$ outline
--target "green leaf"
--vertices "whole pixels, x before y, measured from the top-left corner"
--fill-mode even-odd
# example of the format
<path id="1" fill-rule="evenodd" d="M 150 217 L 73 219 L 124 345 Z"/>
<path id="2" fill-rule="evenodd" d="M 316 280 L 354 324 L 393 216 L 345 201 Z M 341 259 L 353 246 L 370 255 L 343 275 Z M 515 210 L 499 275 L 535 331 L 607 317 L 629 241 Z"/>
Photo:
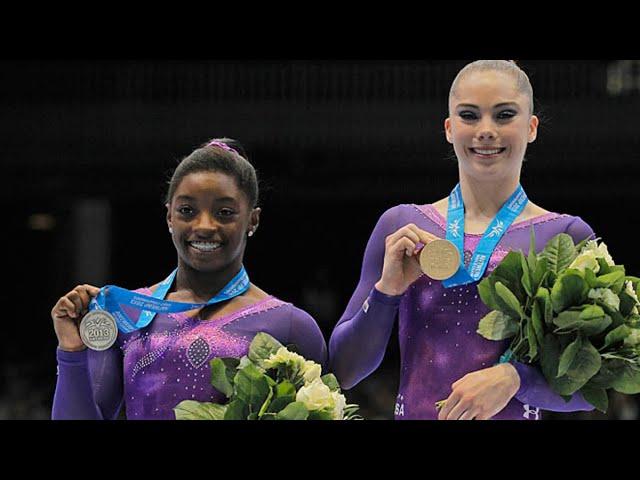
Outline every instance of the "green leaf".
<path id="1" fill-rule="evenodd" d="M 506 309 L 500 309 L 505 313 L 516 318 L 524 318 L 524 313 L 521 304 L 517 297 L 504 285 L 498 281 L 495 285 L 496 294 L 502 301 L 507 308 Z"/>
<path id="2" fill-rule="evenodd" d="M 533 282 L 533 290 L 537 292 L 542 285 L 547 276 L 551 273 L 548 268 L 548 260 L 545 258 L 538 258 L 537 263 L 535 270 L 533 270 L 532 278 Z"/>
<path id="3" fill-rule="evenodd" d="M 522 277 L 523 273 L 522 266 L 522 260 L 524 256 L 522 252 L 510 251 L 505 257 L 491 273 L 489 277 L 494 287 L 496 282 L 500 282 L 514 294 L 518 300 L 518 303 L 525 303 L 527 296 L 522 285 Z"/>
<path id="4" fill-rule="evenodd" d="M 619 295 L 620 303 L 619 312 L 625 317 L 631 314 L 634 307 L 636 307 L 637 303 L 635 299 L 629 295 L 623 290 Z"/>
<path id="5" fill-rule="evenodd" d="M 177 420 L 223 420 L 227 406 L 225 406 L 208 402 L 201 402 L 190 400 L 183 400 L 173 409 Z"/>
<path id="6" fill-rule="evenodd" d="M 575 257 L 575 248 L 572 237 L 566 233 L 561 233 L 550 240 L 546 245 L 541 254 L 542 257 L 547 259 L 549 269 L 553 272 L 558 275 L 568 267 Z"/>
<path id="7" fill-rule="evenodd" d="M 553 324 L 559 327 L 555 332 L 562 331 L 562 333 L 567 333 L 573 331 L 578 330 L 582 322 L 580 319 L 580 312 L 574 311 L 564 311 L 557 316 L 553 320 Z"/>
<path id="8" fill-rule="evenodd" d="M 544 321 L 546 325 L 551 326 L 553 321 L 553 308 L 549 290 L 541 286 L 537 291 L 536 298 L 540 304 L 540 307 L 543 314 Z"/>
<path id="9" fill-rule="evenodd" d="M 499 311 L 494 310 L 481 319 L 479 323 L 477 333 L 490 340 L 503 340 L 511 337 L 519 332 L 519 323 L 518 321 Z"/>
<path id="10" fill-rule="evenodd" d="M 246 420 L 249 413 L 249 407 L 245 402 L 237 398 L 227 404 L 227 408 L 224 416 L 224 420 Z"/>
<path id="11" fill-rule="evenodd" d="M 557 372 L 556 378 L 564 376 L 568 371 L 578 352 L 582 347 L 582 339 L 579 334 L 574 341 L 567 347 L 561 355 L 559 361 L 558 374 Z"/>
<path id="12" fill-rule="evenodd" d="M 596 408 L 603 413 L 606 413 L 608 408 L 608 398 L 606 390 L 602 388 L 594 388 L 587 386 L 585 386 L 580 389 L 580 392 L 585 400 Z"/>
<path id="13" fill-rule="evenodd" d="M 542 309 L 541 308 L 539 302 L 534 302 L 532 309 L 531 323 L 534 331 L 537 342 L 539 345 L 543 345 L 544 341 L 544 330 Z"/>
<path id="14" fill-rule="evenodd" d="M 560 355 L 560 346 L 558 340 L 551 334 L 545 335 L 545 342 L 541 352 L 541 366 L 544 375 L 552 389 L 557 393 L 561 395 L 572 395 L 586 384 L 598 371 L 601 365 L 601 357 L 588 339 L 583 339 L 581 347 L 577 353 L 565 376 L 557 377 Z"/>
<path id="15" fill-rule="evenodd" d="M 264 361 L 277 352 L 279 348 L 284 347 L 281 343 L 269 334 L 260 331 L 254 338 L 250 344 L 248 356 L 250 360 L 251 360 L 261 367 L 263 367 Z"/>
<path id="16" fill-rule="evenodd" d="M 239 360 L 234 358 L 214 358 L 209 362 L 211 371 L 211 383 L 213 387 L 222 393 L 228 398 L 232 397 L 233 391 L 233 379 L 235 375 Z"/>
<path id="17" fill-rule="evenodd" d="M 308 420 L 333 420 L 333 410 L 331 409 L 324 409 L 320 410 L 313 410 L 309 412 L 309 415 Z"/>
<path id="18" fill-rule="evenodd" d="M 528 321 L 526 325 L 526 333 L 529 346 L 528 355 L 531 362 L 532 362 L 536 359 L 538 352 L 538 345 L 535 331 L 533 326 L 532 321 Z"/>
<path id="19" fill-rule="evenodd" d="M 532 288 L 533 290 L 531 275 L 529 267 L 524 255 L 520 257 L 522 266 L 523 274 L 521 278 L 521 282 L 524 289 L 528 296 L 531 297 L 533 296 Z"/>
<path id="20" fill-rule="evenodd" d="M 551 292 L 551 299 L 554 311 L 558 313 L 571 307 L 583 304 L 587 297 L 589 289 L 584 279 L 578 273 L 574 273 L 575 271 L 571 270 L 560 276 L 554 285 Z"/>
<path id="21" fill-rule="evenodd" d="M 329 387 L 330 391 L 335 392 L 333 391 L 338 391 L 340 390 L 340 386 L 334 374 L 330 373 L 324 375 L 320 377 L 322 381 L 325 385 Z"/>
<path id="22" fill-rule="evenodd" d="M 302 402 L 292 402 L 283 409 L 282 411 L 278 412 L 275 418 L 277 420 L 305 420 L 309 417 L 309 412 L 305 406 Z"/>
<path id="23" fill-rule="evenodd" d="M 494 283 L 490 277 L 486 277 L 481 280 L 477 287 L 479 295 L 484 304 L 492 310 L 500 310 L 500 306 L 497 301 L 495 292 Z"/>
<path id="24" fill-rule="evenodd" d="M 586 321 L 601 318 L 605 316 L 604 310 L 600 307 L 596 305 L 589 305 L 584 308 L 580 314 L 579 319 Z"/>
<path id="25" fill-rule="evenodd" d="M 274 389 L 274 397 L 267 410 L 269 412 L 278 412 L 283 409 L 289 404 L 295 401 L 296 395 L 296 390 L 293 384 L 286 380 L 284 380 L 277 384 Z"/>
<path id="26" fill-rule="evenodd" d="M 625 363 L 621 368 L 617 378 L 612 383 L 612 388 L 621 393 L 631 395 L 640 393 L 640 370 L 637 366 Z"/>
<path id="27" fill-rule="evenodd" d="M 265 375 L 254 365 L 249 365 L 237 372 L 234 382 L 236 389 L 236 397 L 247 404 L 251 411 L 258 411 L 265 401 L 268 396 L 271 389 Z"/>
<path id="28" fill-rule="evenodd" d="M 611 287 L 622 279 L 624 280 L 625 275 L 623 271 L 614 271 L 605 275 L 597 276 L 595 280 L 595 284 L 590 288 L 609 288 Z"/>
<path id="29" fill-rule="evenodd" d="M 581 241 L 575 246 L 576 256 L 582 253 L 582 249 L 586 246 L 587 242 L 592 238 L 588 237 Z"/>
<path id="30" fill-rule="evenodd" d="M 615 328 L 608 333 L 607 334 L 603 346 L 599 349 L 602 351 L 612 345 L 623 342 L 626 337 L 631 333 L 631 329 L 626 325 L 623 324 Z"/>

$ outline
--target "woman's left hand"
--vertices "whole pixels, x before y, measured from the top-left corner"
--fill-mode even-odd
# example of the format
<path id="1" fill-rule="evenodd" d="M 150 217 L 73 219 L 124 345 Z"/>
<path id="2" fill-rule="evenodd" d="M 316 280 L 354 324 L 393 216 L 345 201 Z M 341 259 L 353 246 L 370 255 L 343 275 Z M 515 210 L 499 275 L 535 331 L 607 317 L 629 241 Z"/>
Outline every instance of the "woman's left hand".
<path id="1" fill-rule="evenodd" d="M 503 363 L 492 367 L 476 371 L 468 374 L 452 384 L 452 392 L 438 415 L 438 420 L 487 420 L 500 412 L 517 392 L 520 387 L 520 379 L 517 371 L 514 366 L 509 363 Z"/>

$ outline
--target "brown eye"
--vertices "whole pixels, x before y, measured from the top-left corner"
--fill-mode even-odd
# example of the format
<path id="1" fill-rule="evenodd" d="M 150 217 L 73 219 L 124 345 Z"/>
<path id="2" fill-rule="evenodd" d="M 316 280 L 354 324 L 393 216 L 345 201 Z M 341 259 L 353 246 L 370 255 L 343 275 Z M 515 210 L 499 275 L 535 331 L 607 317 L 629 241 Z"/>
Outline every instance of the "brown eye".
<path id="1" fill-rule="evenodd" d="M 513 110 L 505 110 L 498 113 L 497 118 L 500 120 L 507 120 L 512 118 L 516 116 L 517 112 Z"/>
<path id="2" fill-rule="evenodd" d="M 477 117 L 475 113 L 470 111 L 463 111 L 459 113 L 459 116 L 464 120 L 475 120 Z"/>
<path id="3" fill-rule="evenodd" d="M 182 206 L 177 209 L 177 210 L 181 215 L 188 216 L 192 215 L 194 212 L 191 206 Z"/>

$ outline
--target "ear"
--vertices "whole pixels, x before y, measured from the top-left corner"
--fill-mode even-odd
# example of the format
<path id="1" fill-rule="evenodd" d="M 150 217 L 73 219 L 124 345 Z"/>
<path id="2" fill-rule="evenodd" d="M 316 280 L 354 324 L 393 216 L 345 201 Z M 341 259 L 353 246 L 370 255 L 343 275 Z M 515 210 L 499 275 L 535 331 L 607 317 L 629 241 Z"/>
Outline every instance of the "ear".
<path id="1" fill-rule="evenodd" d="M 167 209 L 166 219 L 168 228 L 171 233 L 173 233 L 172 230 L 172 224 L 171 215 L 170 204 L 166 202 L 165 206 Z"/>
<path id="2" fill-rule="evenodd" d="M 533 115 L 532 115 L 530 120 L 529 127 L 529 136 L 528 143 L 531 143 L 535 141 L 537 137 L 537 132 L 539 124 L 539 120 L 537 116 Z"/>
<path id="3" fill-rule="evenodd" d="M 451 144 L 453 144 L 451 132 L 451 121 L 450 117 L 449 117 L 445 119 L 444 123 L 445 133 L 447 141 Z"/>
<path id="4" fill-rule="evenodd" d="M 260 218 L 261 208 L 257 207 L 252 210 L 252 211 L 250 215 L 249 230 L 255 232 L 259 226 L 259 222 Z"/>

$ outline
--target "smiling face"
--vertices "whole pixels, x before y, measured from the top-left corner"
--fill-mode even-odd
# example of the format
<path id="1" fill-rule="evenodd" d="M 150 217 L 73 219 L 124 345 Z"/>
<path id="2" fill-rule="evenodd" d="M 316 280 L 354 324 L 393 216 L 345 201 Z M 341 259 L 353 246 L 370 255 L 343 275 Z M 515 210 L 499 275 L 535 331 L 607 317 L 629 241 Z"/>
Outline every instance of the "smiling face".
<path id="1" fill-rule="evenodd" d="M 167 222 L 172 234 L 172 239 L 178 253 L 179 265 L 203 272 L 214 272 L 229 269 L 239 269 L 243 258 L 248 232 L 255 231 L 259 222 L 260 209 L 250 207 L 246 194 L 240 190 L 234 177 L 221 172 L 211 171 L 199 171 L 185 175 L 177 187 L 167 207 Z"/>
<path id="2" fill-rule="evenodd" d="M 527 145 L 536 139 L 537 134 L 538 118 L 530 113 L 530 99 L 526 94 L 518 89 L 514 77 L 508 73 L 489 70 L 470 72 L 461 78 L 454 93 L 450 96 L 449 107 L 450 116 L 445 121 L 445 129 L 447 141 L 452 144 L 459 162 L 461 174 L 480 180 L 499 180 L 519 176 Z"/>

